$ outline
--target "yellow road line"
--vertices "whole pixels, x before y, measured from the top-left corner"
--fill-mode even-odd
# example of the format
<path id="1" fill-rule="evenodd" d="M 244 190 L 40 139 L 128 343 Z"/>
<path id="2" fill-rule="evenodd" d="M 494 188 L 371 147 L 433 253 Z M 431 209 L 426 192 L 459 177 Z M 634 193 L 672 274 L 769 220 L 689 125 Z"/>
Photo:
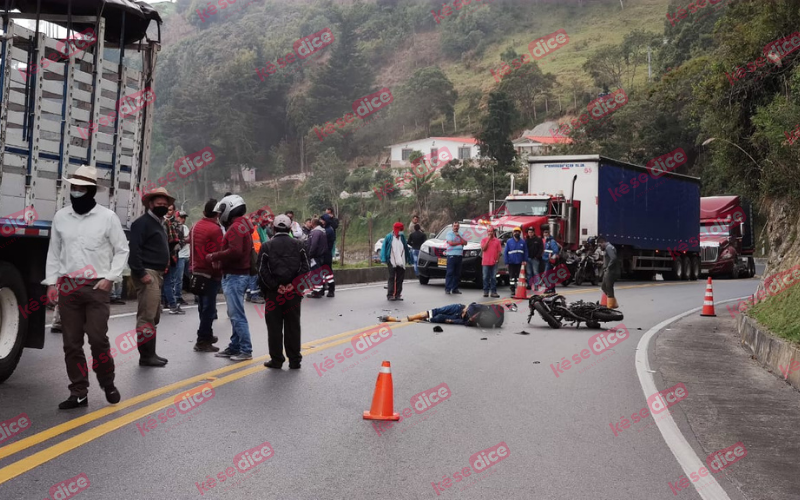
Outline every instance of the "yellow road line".
<path id="1" fill-rule="evenodd" d="M 81 426 L 175 390 L 196 383 L 267 360 L 269 356 L 265 355 L 248 362 L 235 364 L 217 369 L 195 376 L 191 377 L 125 400 L 114 406 L 108 406 L 50 428 L 33 435 L 0 448 L 0 460 Z M 325 348 L 340 344 L 327 344 L 332 341 L 345 336 L 350 337 L 376 327 L 372 325 L 303 344 L 301 348 Z M 312 349 L 307 352 L 315 352 L 321 349 Z"/>
<path id="2" fill-rule="evenodd" d="M 174 396 L 171 396 L 99 425 L 0 469 L 0 485 L 38 466 L 150 414 L 175 404 Z M 208 375 L 221 373 L 243 366 L 240 364 L 209 372 L 205 375 L 200 375 L 148 393 L 151 398 L 164 393 L 173 388 L 183 387 L 189 383 L 210 380 L 209 384 L 215 388 L 268 369 L 262 366 L 252 366 L 222 378 L 218 378 Z M 338 338 L 348 335 L 348 337 L 305 349 L 301 351 L 304 355 L 310 354 L 343 344 L 351 342 L 352 332 L 345 332 L 322 340 Z M 58 430 L 63 426 L 70 425 L 71 421 L 28 438 L 36 438 L 51 431 L 59 431 L 29 444 L 17 451 L 27 448 L 71 429 Z M 109 407 L 74 420 L 81 420 L 96 414 L 104 414 L 91 419 L 87 422 L 121 409 L 119 404 L 118 407 Z M 392 324 L 392 329 L 410 325 L 415 323 L 404 322 Z M 355 330 L 356 334 L 375 327 L 372 326 Z M 251 365 L 269 356 L 263 356 L 246 365 Z M 141 398 L 143 395 L 133 399 Z"/>

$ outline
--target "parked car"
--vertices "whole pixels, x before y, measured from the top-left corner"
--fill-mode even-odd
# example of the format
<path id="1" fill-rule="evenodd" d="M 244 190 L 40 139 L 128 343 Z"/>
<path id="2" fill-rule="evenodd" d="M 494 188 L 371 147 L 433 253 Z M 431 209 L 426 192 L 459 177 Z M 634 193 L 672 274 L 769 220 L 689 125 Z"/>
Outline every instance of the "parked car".
<path id="1" fill-rule="evenodd" d="M 478 286 L 482 286 L 482 274 L 480 240 L 488 233 L 485 225 L 474 223 L 468 219 L 460 223 L 460 234 L 469 242 L 464 248 L 462 267 L 461 281 L 476 283 Z M 419 274 L 418 279 L 421 284 L 428 284 L 431 278 L 445 279 L 447 265 L 445 252 L 447 248 L 445 237 L 451 226 L 447 225 L 435 236 L 429 239 L 421 246 L 418 263 Z M 502 255 L 498 267 L 498 283 L 507 282 L 507 271 Z M 504 244 L 509 234 L 497 235 Z"/>
<path id="2" fill-rule="evenodd" d="M 374 246 L 372 260 L 376 263 L 380 263 L 381 261 L 381 257 L 380 255 L 382 248 L 384 238 L 379 238 L 381 239 L 377 240 Z"/>

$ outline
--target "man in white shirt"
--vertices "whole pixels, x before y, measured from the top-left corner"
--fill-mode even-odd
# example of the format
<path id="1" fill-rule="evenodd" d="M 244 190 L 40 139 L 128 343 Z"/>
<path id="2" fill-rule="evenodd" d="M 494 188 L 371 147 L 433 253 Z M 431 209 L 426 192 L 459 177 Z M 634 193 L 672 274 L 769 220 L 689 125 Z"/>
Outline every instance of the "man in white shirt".
<path id="1" fill-rule="evenodd" d="M 178 262 L 176 266 L 176 276 L 173 281 L 174 289 L 174 295 L 177 305 L 189 305 L 182 297 L 183 279 L 186 267 L 190 254 L 190 232 L 186 224 L 188 214 L 184 211 L 180 211 L 175 213 L 185 243 L 178 252 Z"/>
<path id="2" fill-rule="evenodd" d="M 307 235 L 303 232 L 300 224 L 296 221 L 294 221 L 294 215 L 293 211 L 287 211 L 284 215 L 288 216 L 292 222 L 291 227 L 290 234 L 292 237 L 301 241 L 306 241 Z"/>
<path id="3" fill-rule="evenodd" d="M 405 264 L 413 265 L 410 251 L 403 233 L 404 225 L 400 222 L 396 222 L 393 226 L 393 231 L 384 238 L 381 256 L 381 261 L 387 264 L 389 272 L 388 285 L 387 300 L 392 301 L 403 301 L 402 294 L 405 269 Z"/>
<path id="4" fill-rule="evenodd" d="M 119 219 L 114 212 L 96 203 L 95 198 L 98 189 L 96 168 L 89 166 L 80 166 L 72 176 L 64 179 L 70 186 L 70 205 L 58 211 L 54 216 L 46 264 L 46 276 L 42 284 L 48 285 L 47 296 L 50 302 L 59 304 L 63 334 L 63 340 L 67 373 L 70 379 L 70 397 L 59 405 L 59 409 L 69 409 L 88 406 L 89 366 L 93 368 L 109 403 L 116 404 L 122 399 L 114 384 L 114 363 L 107 334 L 110 309 L 110 293 L 114 282 L 121 281 L 124 267 L 129 254 L 128 244 Z M 88 365 L 83 351 L 84 333 L 88 336 L 93 360 Z"/>

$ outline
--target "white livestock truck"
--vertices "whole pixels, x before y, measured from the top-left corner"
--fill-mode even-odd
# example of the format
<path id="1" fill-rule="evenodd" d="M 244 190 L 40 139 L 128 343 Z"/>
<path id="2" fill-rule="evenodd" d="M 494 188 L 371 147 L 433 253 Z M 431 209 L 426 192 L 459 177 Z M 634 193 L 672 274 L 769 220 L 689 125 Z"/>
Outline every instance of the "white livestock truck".
<path id="1" fill-rule="evenodd" d="M 122 0 L 47 2 L 19 0 L 10 3 L 20 11 L 0 10 L 0 252 L 0 383 L 7 379 L 15 370 L 24 348 L 43 348 L 45 335 L 46 287 L 42 285 L 52 219 L 57 210 L 69 203 L 69 184 L 62 179 L 85 163 L 98 169 L 98 203 L 116 212 L 126 231 L 141 209 L 137 189 L 147 177 L 154 106 L 150 105 L 126 114 L 119 111 L 119 102 L 133 99 L 154 86 L 153 76 L 160 43 L 160 16 L 147 3 Z M 155 19 L 156 41 L 147 37 L 149 26 Z"/>

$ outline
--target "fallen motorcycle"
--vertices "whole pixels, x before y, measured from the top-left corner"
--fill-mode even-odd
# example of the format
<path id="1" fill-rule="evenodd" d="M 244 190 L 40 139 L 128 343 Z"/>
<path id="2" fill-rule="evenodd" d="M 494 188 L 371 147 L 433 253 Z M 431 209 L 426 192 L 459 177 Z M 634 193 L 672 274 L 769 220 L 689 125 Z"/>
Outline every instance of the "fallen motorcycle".
<path id="1" fill-rule="evenodd" d="M 529 299 L 529 314 L 527 320 L 528 324 L 536 311 L 552 329 L 559 329 L 564 321 L 578 327 L 582 321 L 590 328 L 601 328 L 600 322 L 612 322 L 621 321 L 625 318 L 621 312 L 596 303 L 586 302 L 580 300 L 567 305 L 565 297 L 559 294 L 535 295 Z"/>

